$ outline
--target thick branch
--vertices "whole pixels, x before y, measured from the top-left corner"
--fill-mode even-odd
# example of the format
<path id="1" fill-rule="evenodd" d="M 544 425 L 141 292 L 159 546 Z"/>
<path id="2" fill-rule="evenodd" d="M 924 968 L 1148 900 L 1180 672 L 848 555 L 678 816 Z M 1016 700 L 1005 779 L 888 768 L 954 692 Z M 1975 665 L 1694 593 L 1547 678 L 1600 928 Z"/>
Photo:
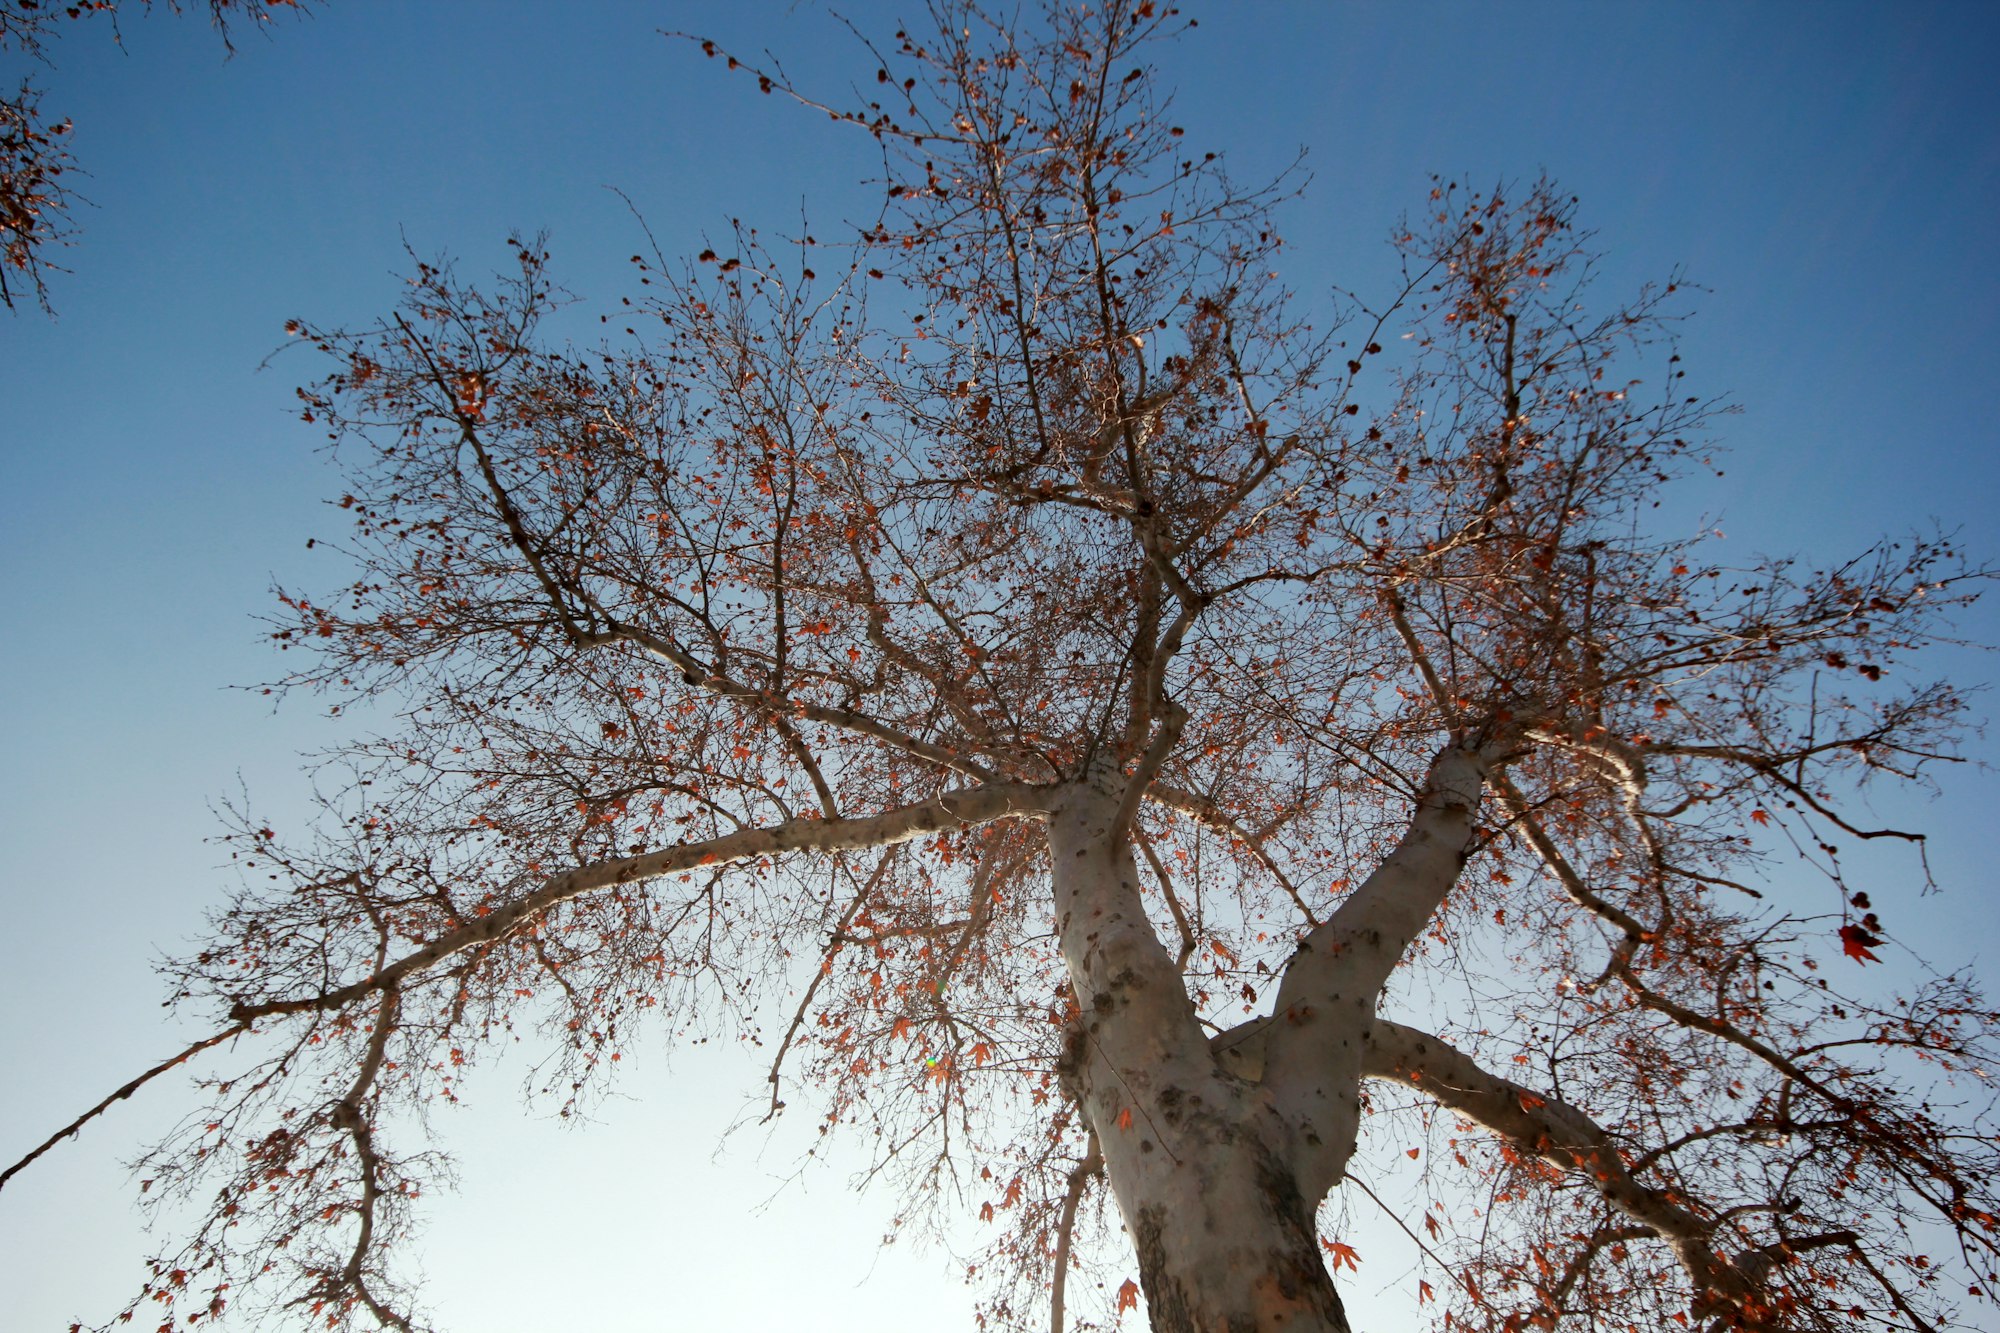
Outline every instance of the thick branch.
<path id="1" fill-rule="evenodd" d="M 1339 1182 L 1358 1135 L 1360 1061 L 1382 987 L 1411 942 L 1423 931 L 1454 885 L 1470 851 L 1488 758 L 1480 752 L 1452 745 L 1433 761 L 1405 836 L 1361 886 L 1302 941 L 1284 971 L 1272 1017 L 1252 1040 L 1263 1043 L 1262 1079 L 1277 1108 L 1294 1126 L 1293 1165 L 1306 1198 L 1316 1198 Z M 1238 1062 L 1256 1063 L 1256 1053 L 1237 1051 Z"/>
<path id="2" fill-rule="evenodd" d="M 1285 971 L 1277 1003 L 1281 1015 L 1334 991 L 1365 995 L 1370 1005 L 1410 943 L 1420 935 L 1453 886 L 1472 847 L 1476 815 L 1492 755 L 1454 745 L 1443 749 L 1432 763 L 1403 839 L 1331 916 L 1306 936 Z"/>
<path id="3" fill-rule="evenodd" d="M 1582 1110 L 1486 1071 L 1468 1056 L 1433 1035 L 1385 1020 L 1377 1020 L 1364 1061 L 1364 1074 L 1409 1086 L 1549 1163 L 1590 1183 L 1610 1204 L 1670 1245 L 1707 1303 L 1718 1297 L 1738 1305 L 1752 1295 L 1746 1276 L 1716 1252 L 1712 1244 L 1713 1226 L 1669 1198 L 1668 1194 L 1634 1181 L 1610 1136 Z"/>

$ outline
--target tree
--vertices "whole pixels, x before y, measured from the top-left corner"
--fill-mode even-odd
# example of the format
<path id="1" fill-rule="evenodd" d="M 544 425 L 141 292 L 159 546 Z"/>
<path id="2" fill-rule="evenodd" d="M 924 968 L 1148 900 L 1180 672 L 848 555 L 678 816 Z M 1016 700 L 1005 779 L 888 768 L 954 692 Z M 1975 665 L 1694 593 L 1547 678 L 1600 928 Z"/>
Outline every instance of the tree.
<path id="1" fill-rule="evenodd" d="M 78 200 L 63 179 L 76 166 L 65 145 L 73 127 L 69 120 L 51 121 L 41 112 L 41 91 L 25 78 L 12 95 L 0 96 L 0 304 L 14 308 L 18 285 L 24 285 L 46 312 L 49 308 L 46 274 L 57 267 L 49 257 L 51 247 L 67 244 L 75 229 L 69 223 L 69 210 Z M 15 51 L 35 62 L 47 64 L 47 45 L 62 21 L 101 16 L 116 22 L 119 0 L 82 0 L 72 5 L 45 5 L 39 0 L 0 0 L 0 52 Z M 297 0 L 206 0 L 211 23 L 230 50 L 230 20 L 244 19 L 255 25 L 268 24 L 277 8 L 297 8 Z M 168 0 L 169 9 L 180 12 L 179 0 Z"/>
<path id="2" fill-rule="evenodd" d="M 1963 724 L 1956 690 L 1898 684 L 1974 577 L 1943 539 L 1884 547 L 1822 573 L 1780 561 L 1737 570 L 1640 524 L 1669 478 L 1699 465 L 1714 406 L 1685 394 L 1671 350 L 1672 284 L 1590 316 L 1588 246 L 1552 185 L 1479 193 L 1445 185 L 1401 234 L 1404 298 L 1315 330 L 1274 279 L 1273 202 L 1185 154 L 1139 54 L 1175 16 L 1120 3 L 1018 36 L 963 8 L 880 63 L 881 105 L 832 110 L 883 141 L 895 198 L 854 248 L 736 239 L 682 267 L 643 258 L 631 342 L 591 353 L 549 347 L 536 325 L 559 299 L 535 242 L 496 292 L 420 264 L 403 311 L 373 329 L 300 331 L 339 367 L 304 403 L 345 450 L 357 577 L 333 598 L 287 594 L 276 638 L 310 657 L 288 685 L 407 701 L 404 730 L 351 749 L 352 780 L 318 829 L 285 836 L 245 815 L 231 834 L 247 878 L 205 949 L 171 969 L 176 999 L 222 1015 L 214 1034 L 119 1091 L 223 1045 L 238 1053 L 205 1114 L 147 1159 L 149 1193 L 213 1196 L 214 1213 L 143 1295 L 216 1310 L 248 1281 L 313 1322 L 410 1326 L 389 1263 L 434 1166 L 420 1112 L 519 1025 L 553 1030 L 552 1093 L 582 1105 L 642 1021 L 681 1031 L 754 1021 L 773 988 L 797 987 L 774 1039 L 770 1112 L 801 1082 L 820 1088 L 828 1131 L 871 1128 L 915 1189 L 959 1178 L 1008 1231 L 983 1263 L 994 1321 L 1070 1323 L 1069 1271 L 1104 1243 L 1077 1236 L 1110 1197 L 1127 1225 L 1156 1328 L 1346 1328 L 1334 1280 L 1359 1238 L 1317 1225 L 1362 1142 L 1408 1136 L 1421 1169 L 1480 1191 L 1476 1227 L 1430 1209 L 1404 1220 L 1452 1276 L 1431 1296 L 1456 1327 L 1828 1328 L 1949 1325 L 1954 1283 L 1992 1281 L 1991 1120 L 1942 1089 L 1980 1086 L 1993 1020 L 1966 977 L 1932 978 L 1895 1003 L 1835 993 L 1885 935 L 1872 903 L 1843 884 L 1835 839 L 1915 839 L 1850 813 L 1862 781 L 1925 778 Z M 1791 846 L 1832 883 L 1760 905 L 1754 864 Z M 1935 1260 L 1919 1216 L 1957 1242 L 1962 1262 Z"/>

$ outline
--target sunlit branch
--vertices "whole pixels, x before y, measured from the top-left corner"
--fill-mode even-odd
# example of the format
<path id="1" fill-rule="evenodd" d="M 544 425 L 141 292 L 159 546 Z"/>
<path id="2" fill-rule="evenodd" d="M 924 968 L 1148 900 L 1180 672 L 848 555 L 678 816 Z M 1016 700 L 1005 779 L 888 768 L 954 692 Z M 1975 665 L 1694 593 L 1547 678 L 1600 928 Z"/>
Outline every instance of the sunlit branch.
<path id="1" fill-rule="evenodd" d="M 1185 709 L 1170 699 L 1165 699 L 1157 728 L 1146 750 L 1127 779 L 1113 826 L 1122 836 L 1129 829 L 1153 779 L 1177 743 L 1188 716 Z"/>
<path id="2" fill-rule="evenodd" d="M 1411 941 L 1419 935 L 1455 883 L 1471 849 L 1482 788 L 1495 754 L 1451 745 L 1440 752 L 1430 768 L 1403 837 L 1371 874 L 1341 902 L 1332 915 L 1305 936 L 1285 971 L 1278 1004 L 1279 1013 L 1331 987 L 1350 995 L 1375 996 Z"/>
<path id="3" fill-rule="evenodd" d="M 1040 810 L 1036 789 L 1009 783 L 957 791 L 871 817 L 839 820 L 797 819 L 775 826 L 731 833 L 710 840 L 584 866 L 552 876 L 539 888 L 451 932 L 365 978 L 314 997 L 235 1004 L 230 1016 L 239 1022 L 274 1015 L 337 1010 L 372 992 L 385 990 L 459 952 L 499 940 L 556 905 L 599 889 L 701 868 L 716 868 L 757 857 L 803 851 L 833 851 L 890 846 L 937 832 Z"/>

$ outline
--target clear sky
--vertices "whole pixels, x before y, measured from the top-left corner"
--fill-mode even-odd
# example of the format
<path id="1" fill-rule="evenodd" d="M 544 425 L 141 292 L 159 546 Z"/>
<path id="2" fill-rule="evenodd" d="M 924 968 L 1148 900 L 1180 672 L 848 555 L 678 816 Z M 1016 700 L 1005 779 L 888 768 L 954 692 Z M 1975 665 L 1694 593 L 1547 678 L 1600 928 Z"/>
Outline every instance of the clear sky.
<path id="1" fill-rule="evenodd" d="M 581 322 L 618 303 L 643 236 L 612 185 L 628 193 L 668 252 L 696 250 L 733 217 L 773 230 L 869 215 L 870 144 L 657 35 L 673 27 L 776 53 L 802 83 L 837 88 L 872 77 L 874 63 L 814 1 L 329 0 L 309 19 L 239 36 L 231 61 L 196 17 L 129 16 L 119 48 L 104 23 L 78 25 L 52 48 L 45 108 L 73 117 L 91 207 L 51 289 L 59 317 L 0 315 L 0 963 L 0 1156 L 6 1161 L 189 1035 L 163 1017 L 148 960 L 192 936 L 223 887 L 208 804 L 243 788 L 280 815 L 305 795 L 296 751 L 337 741 L 345 725 L 238 690 L 279 670 L 253 622 L 274 579 L 322 589 L 341 581 L 338 559 L 305 544 L 340 527 L 322 502 L 339 491 L 290 392 L 322 369 L 301 350 L 257 372 L 288 320 L 366 321 L 397 301 L 404 243 L 479 271 L 504 264 L 508 231 L 546 229 Z M 1606 293 L 1681 265 L 1707 291 L 1682 346 L 1692 383 L 1735 396 L 1726 477 L 1688 488 L 1685 514 L 1709 514 L 1743 553 L 1795 549 L 1827 557 L 1938 520 L 2000 560 L 1994 395 L 2000 375 L 2000 5 L 1249 3 L 1192 4 L 1201 28 L 1162 59 L 1193 144 L 1227 150 L 1238 177 L 1254 182 L 1306 150 L 1311 186 L 1282 216 L 1295 288 L 1387 293 L 1387 231 L 1438 171 L 1482 183 L 1549 172 L 1571 191 L 1609 254 Z M 451 1328 L 494 1333 L 586 1326 L 608 1333 L 726 1327 L 891 1333 L 969 1326 L 970 1300 L 944 1256 L 901 1242 L 876 1260 L 892 1199 L 851 1200 L 838 1165 L 784 1185 L 808 1131 L 717 1139 L 762 1083 L 753 1052 L 645 1050 L 600 1125 L 578 1132 L 519 1110 L 517 1070 L 490 1069 L 441 1128 L 460 1153 L 462 1192 L 436 1201 L 425 1257 L 431 1306 Z M 116 1313 L 147 1253 L 120 1163 L 192 1103 L 163 1082 L 0 1194 L 0 1329 L 41 1331 Z M 2000 920 L 1987 868 L 2000 779 L 1969 767 L 1925 810 L 1943 893 L 1920 899 L 1906 865 L 1885 862 L 1873 894 L 1889 928 L 1944 964 L 1980 957 Z M 884 35 L 920 5 L 851 0 L 839 10 Z M 1994 659 L 1966 651 L 1939 662 L 1962 679 L 1992 680 Z M 1971 637 L 2000 643 L 2000 614 L 1986 606 L 1966 620 Z M 1357 1293 L 1407 1280 L 1363 1263 Z"/>

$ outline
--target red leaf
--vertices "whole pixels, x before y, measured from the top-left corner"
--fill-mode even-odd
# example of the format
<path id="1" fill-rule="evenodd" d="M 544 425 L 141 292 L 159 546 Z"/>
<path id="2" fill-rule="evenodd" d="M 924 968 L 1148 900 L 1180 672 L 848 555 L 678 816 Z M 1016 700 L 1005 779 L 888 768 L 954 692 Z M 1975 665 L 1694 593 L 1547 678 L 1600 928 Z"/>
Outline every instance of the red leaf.
<path id="1" fill-rule="evenodd" d="M 1761 826 L 1768 825 L 1770 817 L 1766 811 L 1760 808 L 1752 811 L 1750 816 L 1753 821 Z"/>
<path id="2" fill-rule="evenodd" d="M 1122 1284 L 1117 1295 L 1117 1310 L 1121 1313 L 1130 1309 L 1136 1309 L 1138 1301 L 1139 1289 L 1135 1281 L 1128 1278 Z"/>
<path id="3" fill-rule="evenodd" d="M 1858 925 L 1849 924 L 1841 927 L 1839 932 L 1844 954 L 1862 963 L 1881 961 L 1870 949 L 1881 944 L 1881 940 Z"/>

